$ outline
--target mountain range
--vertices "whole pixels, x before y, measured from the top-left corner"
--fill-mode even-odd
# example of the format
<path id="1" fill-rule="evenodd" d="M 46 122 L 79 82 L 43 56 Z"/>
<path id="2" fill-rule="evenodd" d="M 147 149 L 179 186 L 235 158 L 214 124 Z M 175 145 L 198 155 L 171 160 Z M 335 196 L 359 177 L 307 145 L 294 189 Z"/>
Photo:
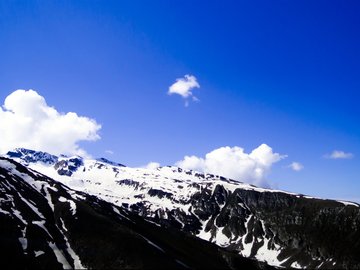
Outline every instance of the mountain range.
<path id="1" fill-rule="evenodd" d="M 132 168 L 104 159 L 87 159 L 77 156 L 58 156 L 43 152 L 19 148 L 0 158 L 0 218 L 1 260 L 6 267 L 53 269 L 83 268 L 116 269 L 266 269 L 279 268 L 360 269 L 360 205 L 352 202 L 329 200 L 276 190 L 260 188 L 221 176 L 193 171 L 171 166 L 155 168 Z"/>

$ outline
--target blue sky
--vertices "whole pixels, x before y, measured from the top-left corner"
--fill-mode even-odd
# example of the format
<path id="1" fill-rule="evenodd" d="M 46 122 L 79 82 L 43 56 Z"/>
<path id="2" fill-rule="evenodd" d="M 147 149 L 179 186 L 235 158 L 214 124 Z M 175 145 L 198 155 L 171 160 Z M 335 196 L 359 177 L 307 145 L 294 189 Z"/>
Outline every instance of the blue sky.
<path id="1" fill-rule="evenodd" d="M 102 138 L 95 142 L 81 142 L 81 147 L 94 156 L 104 156 L 131 166 L 139 166 L 155 160 L 163 165 L 173 164 L 188 155 L 201 157 L 215 149 L 225 146 L 240 146 L 248 153 L 263 143 L 267 144 L 277 153 L 288 156 L 272 166 L 268 179 L 274 187 L 324 197 L 360 200 L 360 127 L 359 123 L 360 53 L 359 17 L 360 5 L 357 1 L 109 1 L 0 1 L 0 103 L 16 89 L 34 89 L 60 112 L 72 112 L 95 119 L 102 127 L 98 133 Z M 199 102 L 190 101 L 187 107 L 181 95 L 167 95 L 170 84 L 190 73 L 197 78 L 200 88 L 192 90 Z M 335 150 L 353 154 L 352 158 L 344 159 L 323 158 Z M 290 170 L 287 165 L 295 161 L 305 166 L 301 171 Z M 114 154 L 104 153 L 110 149 Z"/>

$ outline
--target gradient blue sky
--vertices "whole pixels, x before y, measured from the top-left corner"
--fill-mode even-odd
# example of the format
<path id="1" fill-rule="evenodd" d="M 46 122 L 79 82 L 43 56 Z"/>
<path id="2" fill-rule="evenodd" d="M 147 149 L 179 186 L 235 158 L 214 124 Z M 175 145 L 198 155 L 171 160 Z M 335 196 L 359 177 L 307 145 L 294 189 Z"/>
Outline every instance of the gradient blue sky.
<path id="1" fill-rule="evenodd" d="M 93 156 L 104 156 L 131 166 L 143 165 L 153 160 L 165 165 L 173 164 L 187 155 L 201 156 L 221 146 L 242 146 L 248 152 L 263 143 L 269 144 L 275 152 L 289 156 L 274 166 L 268 178 L 278 188 L 322 197 L 341 198 L 360 201 L 360 108 L 359 104 L 360 94 L 360 1 L 322 1 L 0 1 L 0 103 L 15 89 L 33 89 L 46 98 L 48 104 L 63 112 L 73 111 L 92 118 L 102 125 L 100 141 L 80 144 Z M 193 91 L 201 102 L 191 102 L 187 108 L 181 96 L 167 96 L 169 86 L 185 74 L 195 75 L 202 88 Z M 334 150 L 340 150 L 354 154 L 352 159 L 333 160 L 322 157 Z M 286 167 L 293 161 L 301 162 L 305 168 L 297 173 Z M 106 154 L 105 149 L 114 151 L 113 155 Z"/>

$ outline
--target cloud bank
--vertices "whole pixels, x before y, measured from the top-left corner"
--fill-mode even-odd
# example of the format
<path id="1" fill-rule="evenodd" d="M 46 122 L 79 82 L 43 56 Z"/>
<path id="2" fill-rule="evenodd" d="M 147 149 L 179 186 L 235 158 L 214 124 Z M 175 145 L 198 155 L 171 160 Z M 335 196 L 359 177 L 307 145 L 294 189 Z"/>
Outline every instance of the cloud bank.
<path id="1" fill-rule="evenodd" d="M 297 162 L 292 162 L 288 167 L 295 171 L 300 171 L 304 169 L 304 167 L 301 163 Z"/>
<path id="2" fill-rule="evenodd" d="M 177 162 L 176 165 L 182 168 L 220 175 L 236 180 L 264 187 L 270 187 L 269 183 L 266 181 L 266 177 L 270 171 L 273 164 L 286 157 L 285 155 L 281 155 L 273 152 L 272 148 L 265 144 L 262 144 L 250 153 L 245 153 L 243 148 L 235 146 L 236 147 L 222 147 L 214 150 L 206 154 L 204 158 L 195 156 L 185 156 L 183 160 Z"/>
<path id="3" fill-rule="evenodd" d="M 330 154 L 327 154 L 323 157 L 330 159 L 351 159 L 355 156 L 351 153 L 347 153 L 343 151 L 335 150 Z"/>
<path id="4" fill-rule="evenodd" d="M 95 120 L 86 117 L 80 116 L 73 112 L 63 113 L 58 112 L 55 108 L 48 106 L 44 98 L 33 90 L 16 90 L 5 98 L 4 104 L 0 109 L 0 153 L 4 153 L 9 150 L 19 147 L 29 148 L 31 149 L 45 151 L 55 154 L 76 154 L 86 156 L 86 152 L 78 146 L 78 142 L 83 141 L 94 141 L 100 139 L 98 132 L 101 127 Z"/>
<path id="5" fill-rule="evenodd" d="M 156 162 L 149 162 L 147 165 L 143 166 L 143 167 L 147 169 L 151 169 L 153 170 L 159 168 L 161 166 L 160 163 Z"/>
<path id="6" fill-rule="evenodd" d="M 184 78 L 180 78 L 176 79 L 176 82 L 169 87 L 168 93 L 169 95 L 176 94 L 182 96 L 185 100 L 186 98 L 186 106 L 188 103 L 188 98 L 192 96 L 193 100 L 199 100 L 193 95 L 192 90 L 196 88 L 200 88 L 200 84 L 197 81 L 196 77 L 192 75 L 185 75 Z"/>

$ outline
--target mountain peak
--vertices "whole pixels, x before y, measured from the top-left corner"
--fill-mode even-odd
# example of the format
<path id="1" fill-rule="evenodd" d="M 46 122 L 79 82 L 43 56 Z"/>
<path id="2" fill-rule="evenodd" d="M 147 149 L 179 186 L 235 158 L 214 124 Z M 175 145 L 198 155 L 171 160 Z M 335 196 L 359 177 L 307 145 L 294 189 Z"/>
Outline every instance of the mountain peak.
<path id="1" fill-rule="evenodd" d="M 102 162 L 113 166 L 126 167 L 126 166 L 120 163 L 119 163 L 112 161 L 111 161 L 107 159 L 102 157 L 103 158 L 98 158 L 95 160 Z"/>
<path id="2" fill-rule="evenodd" d="M 51 165 L 55 164 L 58 160 L 58 156 L 52 155 L 46 152 L 38 151 L 33 150 L 24 148 L 17 148 L 15 149 L 7 152 L 6 156 L 10 157 L 11 158 L 20 159 L 26 162 L 27 163 L 33 163 L 40 162 Z"/>

